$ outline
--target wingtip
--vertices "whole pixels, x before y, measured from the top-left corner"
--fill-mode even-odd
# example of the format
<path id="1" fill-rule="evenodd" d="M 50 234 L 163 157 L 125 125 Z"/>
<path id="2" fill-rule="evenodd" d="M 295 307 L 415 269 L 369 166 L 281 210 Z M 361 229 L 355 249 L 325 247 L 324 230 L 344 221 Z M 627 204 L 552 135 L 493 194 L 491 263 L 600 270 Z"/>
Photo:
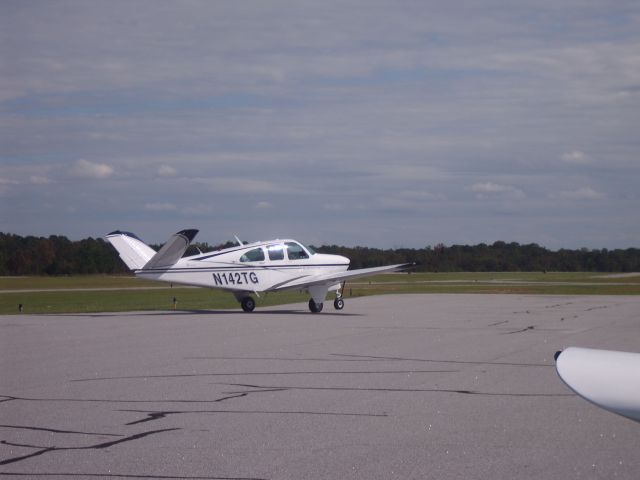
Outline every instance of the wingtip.
<path id="1" fill-rule="evenodd" d="M 194 229 L 185 229 L 181 231 L 176 234 L 181 235 L 188 239 L 189 243 L 192 242 L 195 237 L 199 231 L 200 230 Z"/>
<path id="2" fill-rule="evenodd" d="M 416 262 L 411 262 L 409 263 L 400 264 L 397 266 L 397 270 L 400 271 L 408 270 L 418 265 L 417 264 Z"/>
<path id="3" fill-rule="evenodd" d="M 126 236 L 133 238 L 137 240 L 142 241 L 138 236 L 130 232 L 123 231 L 119 230 L 114 230 L 116 231 L 111 232 L 106 235 L 106 237 L 115 236 L 119 235 Z"/>

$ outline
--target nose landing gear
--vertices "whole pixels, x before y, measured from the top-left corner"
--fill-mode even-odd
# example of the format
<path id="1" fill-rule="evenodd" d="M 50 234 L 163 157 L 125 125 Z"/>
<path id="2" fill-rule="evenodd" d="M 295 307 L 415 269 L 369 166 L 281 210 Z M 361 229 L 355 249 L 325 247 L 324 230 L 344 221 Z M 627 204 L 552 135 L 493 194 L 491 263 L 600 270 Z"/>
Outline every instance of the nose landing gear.
<path id="1" fill-rule="evenodd" d="M 334 308 L 337 310 L 342 310 L 344 307 L 343 293 L 346 286 L 346 282 L 347 281 L 343 282 L 340 289 L 336 291 L 336 297 L 334 301 Z"/>

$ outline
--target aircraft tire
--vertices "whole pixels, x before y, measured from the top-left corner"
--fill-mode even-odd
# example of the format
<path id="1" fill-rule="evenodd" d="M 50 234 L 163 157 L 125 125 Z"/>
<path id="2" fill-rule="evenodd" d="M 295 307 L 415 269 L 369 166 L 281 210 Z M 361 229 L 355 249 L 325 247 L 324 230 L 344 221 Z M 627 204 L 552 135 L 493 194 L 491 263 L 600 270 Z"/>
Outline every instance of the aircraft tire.
<path id="1" fill-rule="evenodd" d="M 344 300 L 341 298 L 336 298 L 334 301 L 334 308 L 337 310 L 342 310 L 344 307 Z"/>
<path id="2" fill-rule="evenodd" d="M 313 299 L 309 299 L 309 310 L 313 313 L 318 313 L 322 311 L 323 307 L 323 303 L 321 303 L 317 304 Z"/>
<path id="3" fill-rule="evenodd" d="M 248 313 L 252 312 L 255 308 L 255 301 L 252 297 L 248 296 L 247 297 L 243 297 L 241 301 L 241 304 L 243 311 Z"/>

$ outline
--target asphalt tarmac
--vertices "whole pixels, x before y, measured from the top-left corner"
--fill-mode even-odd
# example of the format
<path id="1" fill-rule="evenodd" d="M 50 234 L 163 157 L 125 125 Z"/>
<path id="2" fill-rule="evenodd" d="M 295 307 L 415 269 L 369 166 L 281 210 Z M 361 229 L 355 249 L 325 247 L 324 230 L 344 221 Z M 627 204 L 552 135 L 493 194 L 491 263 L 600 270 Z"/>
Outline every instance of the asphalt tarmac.
<path id="1" fill-rule="evenodd" d="M 397 295 L 347 299 L 345 309 L 337 313 L 328 302 L 322 314 L 310 314 L 305 304 L 259 309 L 249 315 L 240 311 L 152 312 L 81 315 L 17 315 L 0 317 L 0 477 L 10 478 L 332 479 L 515 478 L 640 478 L 640 424 L 604 411 L 575 396 L 558 378 L 553 365 L 553 353 L 570 345 L 640 352 L 640 296 Z"/>

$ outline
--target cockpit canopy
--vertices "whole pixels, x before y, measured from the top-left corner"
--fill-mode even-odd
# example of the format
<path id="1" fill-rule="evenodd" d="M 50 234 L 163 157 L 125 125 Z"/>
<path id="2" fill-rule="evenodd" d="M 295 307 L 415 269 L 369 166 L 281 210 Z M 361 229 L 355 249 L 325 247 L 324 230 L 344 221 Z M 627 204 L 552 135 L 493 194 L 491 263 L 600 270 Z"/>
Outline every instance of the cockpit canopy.
<path id="1" fill-rule="evenodd" d="M 270 261 L 281 261 L 285 259 L 285 255 L 290 260 L 304 260 L 315 254 L 314 250 L 310 248 L 293 241 L 286 241 L 288 242 L 270 244 L 265 247 L 258 247 L 244 253 L 240 258 L 240 262 L 261 262 L 265 261 L 267 256 Z"/>

